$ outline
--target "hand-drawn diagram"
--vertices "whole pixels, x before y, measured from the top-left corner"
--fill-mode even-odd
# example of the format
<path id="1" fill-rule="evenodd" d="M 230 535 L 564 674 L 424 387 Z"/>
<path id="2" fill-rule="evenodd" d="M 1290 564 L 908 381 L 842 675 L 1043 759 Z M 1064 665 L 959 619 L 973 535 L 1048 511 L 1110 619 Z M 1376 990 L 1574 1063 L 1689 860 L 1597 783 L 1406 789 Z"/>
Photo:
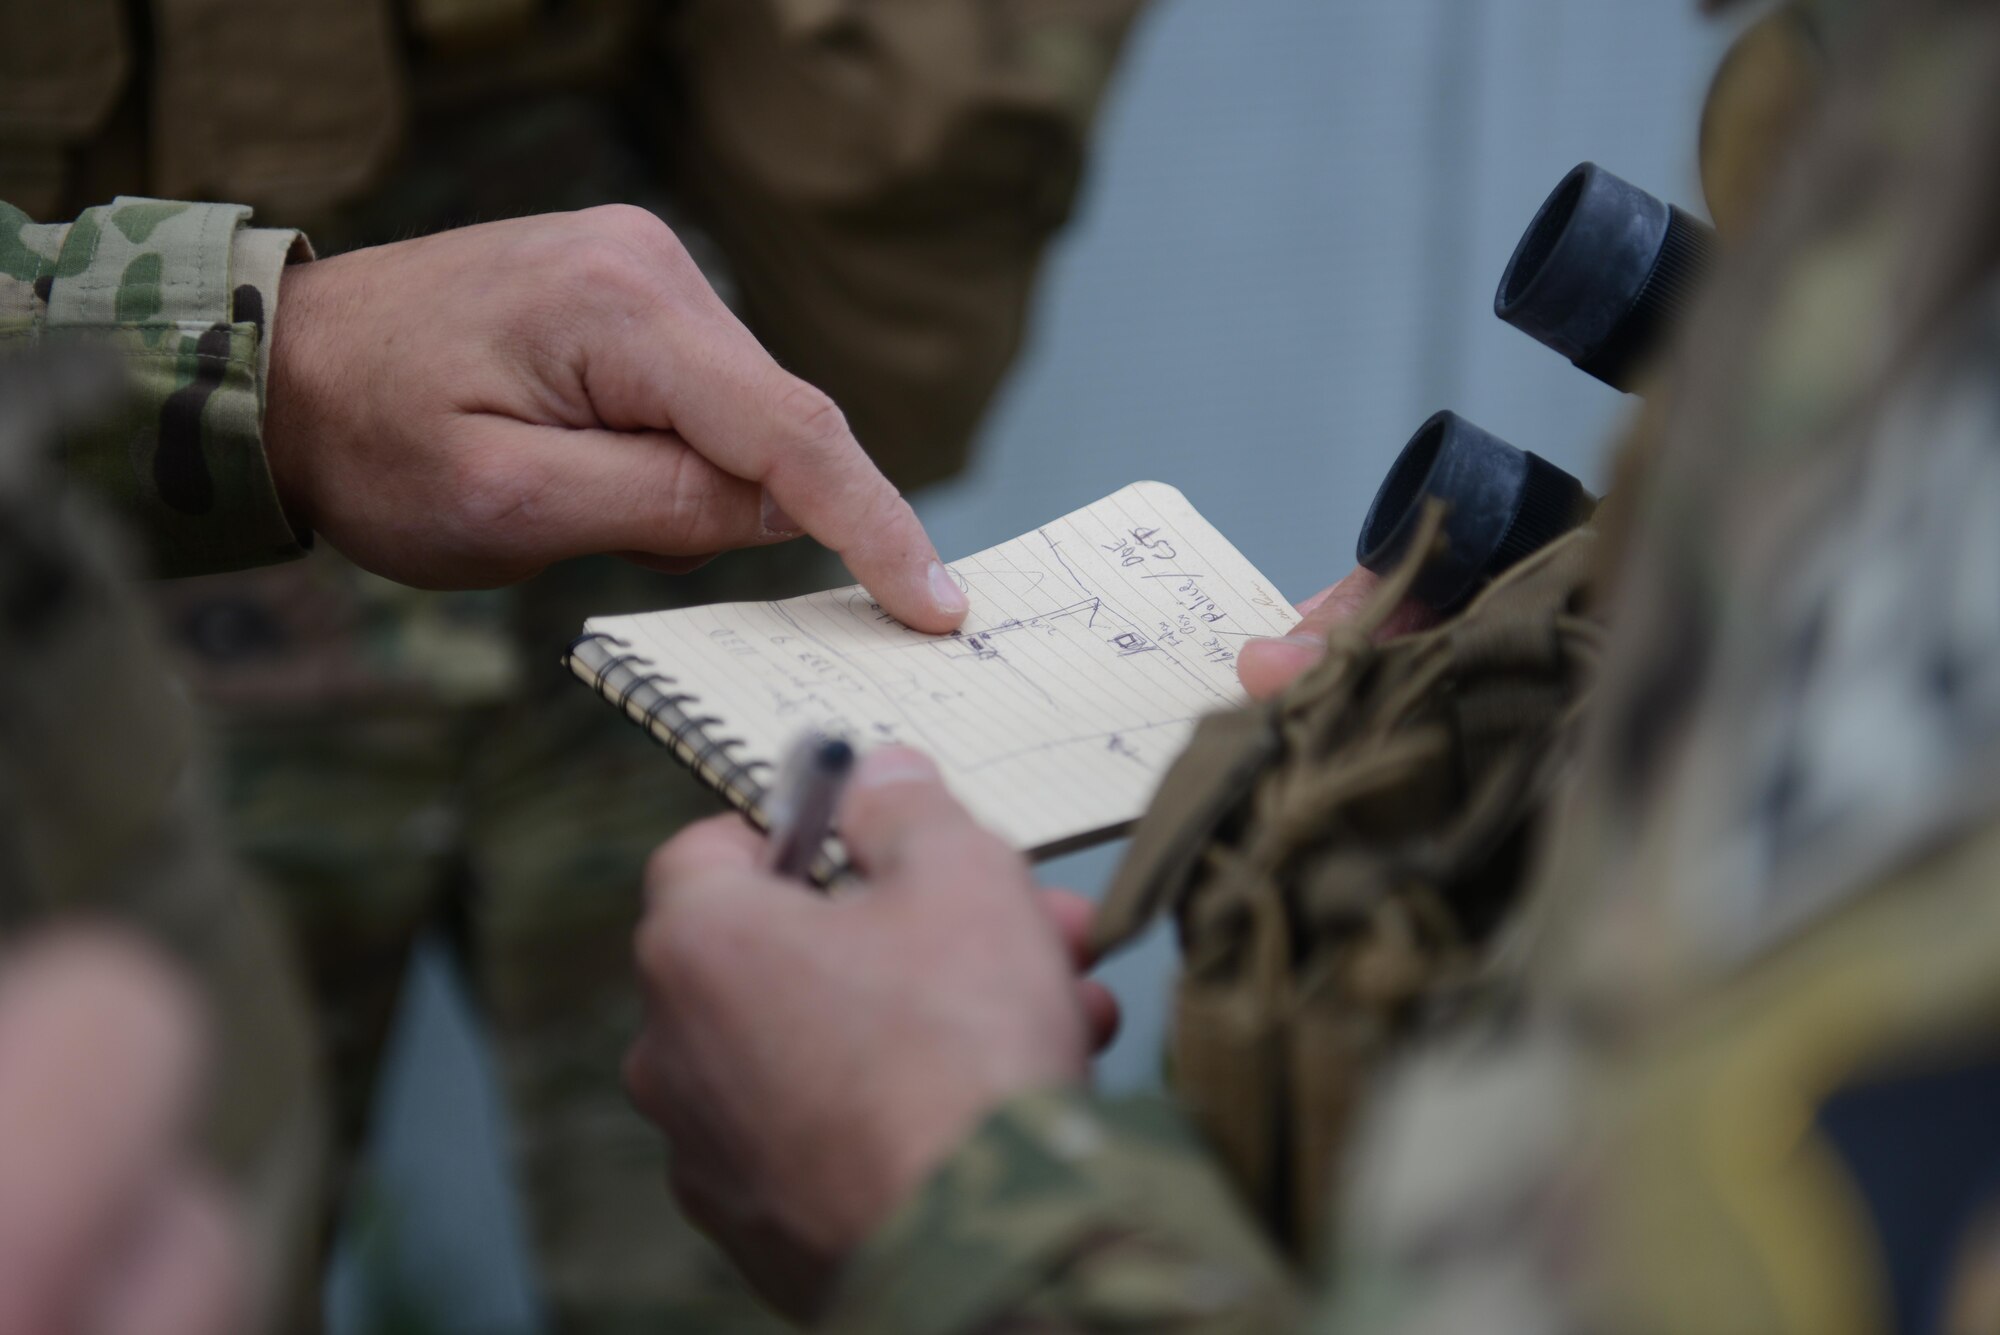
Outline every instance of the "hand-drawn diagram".
<path id="1" fill-rule="evenodd" d="M 709 712 L 726 718 L 751 755 L 776 755 L 797 728 L 833 728 L 868 744 L 893 741 L 917 746 L 936 758 L 954 789 L 987 822 L 1030 849 L 1135 817 L 1199 716 L 1240 702 L 1234 667 L 1236 647 L 1247 637 L 1285 633 L 1294 616 L 1265 580 L 1169 486 L 1137 483 L 1096 504 L 949 567 L 971 596 L 973 611 L 959 631 L 943 637 L 920 634 L 901 626 L 857 587 L 775 603 L 725 605 L 605 622 L 638 624 L 619 633 L 651 635 L 659 654 L 674 656 Z"/>

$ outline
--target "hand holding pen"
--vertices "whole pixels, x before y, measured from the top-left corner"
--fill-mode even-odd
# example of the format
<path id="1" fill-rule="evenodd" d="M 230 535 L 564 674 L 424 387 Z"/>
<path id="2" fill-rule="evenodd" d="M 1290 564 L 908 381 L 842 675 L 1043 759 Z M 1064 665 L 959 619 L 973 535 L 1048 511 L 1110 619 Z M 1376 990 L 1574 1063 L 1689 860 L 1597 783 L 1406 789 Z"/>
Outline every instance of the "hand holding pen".
<path id="1" fill-rule="evenodd" d="M 769 869 L 781 877 L 807 880 L 829 837 L 846 783 L 854 767 L 855 753 L 849 742 L 811 730 L 794 742 L 781 766 L 766 799 L 765 812 L 768 822 Z"/>

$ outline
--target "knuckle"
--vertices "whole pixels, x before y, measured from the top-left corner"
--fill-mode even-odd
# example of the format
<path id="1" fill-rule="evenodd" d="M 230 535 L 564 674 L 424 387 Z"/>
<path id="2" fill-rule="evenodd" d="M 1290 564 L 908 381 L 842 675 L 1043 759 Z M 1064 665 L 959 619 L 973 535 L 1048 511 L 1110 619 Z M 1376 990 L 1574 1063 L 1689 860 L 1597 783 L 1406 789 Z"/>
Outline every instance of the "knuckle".
<path id="1" fill-rule="evenodd" d="M 683 877 L 647 916 L 641 931 L 640 963 L 659 992 L 681 992 L 697 985 L 714 960 L 711 945 L 723 923 L 716 896 L 707 893 L 708 883 Z"/>
<path id="2" fill-rule="evenodd" d="M 884 802 L 884 784 L 857 782 L 850 785 L 843 797 L 840 815 L 843 823 L 850 825 L 872 825 L 890 804 Z M 865 759 L 860 763 L 865 766 Z"/>
<path id="3" fill-rule="evenodd" d="M 594 234 L 633 248 L 643 249 L 665 244 L 678 248 L 678 242 L 668 225 L 655 214 L 640 206 L 623 203 L 612 203 L 585 210 L 579 215 L 587 229 Z"/>
<path id="4" fill-rule="evenodd" d="M 958 833 L 958 841 L 953 853 L 980 879 L 1018 879 L 1024 867 L 1020 858 L 1004 841 L 985 829 L 968 822 Z"/>
<path id="5" fill-rule="evenodd" d="M 639 253 L 632 245 L 611 235 L 598 232 L 587 232 L 570 240 L 565 253 L 565 259 L 572 284 L 598 288 L 621 289 L 629 285 L 642 271 Z"/>
<path id="6" fill-rule="evenodd" d="M 512 451 L 471 451 L 460 452 L 455 463 L 450 494 L 451 514 L 470 536 L 505 531 L 517 539 L 536 521 L 549 484 L 546 468 L 535 457 Z"/>
<path id="7" fill-rule="evenodd" d="M 686 956 L 691 953 L 689 939 L 700 935 L 699 889 L 670 843 L 652 853 L 645 871 L 646 909 L 634 938 L 635 955 L 642 973 L 657 986 L 670 985 L 682 976 Z"/>
<path id="8" fill-rule="evenodd" d="M 659 527 L 664 545 L 671 545 L 671 554 L 680 555 L 733 544 L 742 538 L 742 525 L 732 522 L 727 492 L 728 480 L 709 462 L 687 447 L 673 447 L 673 453 L 659 461 L 662 521 Z"/>
<path id="9" fill-rule="evenodd" d="M 967 879 L 987 879 L 996 875 L 1012 875 L 1019 867 L 1018 857 L 1004 841 L 975 822 L 957 805 L 942 801 L 917 813 L 905 828 L 903 853 L 910 862 L 928 865 L 948 865 L 962 869 Z"/>
<path id="10" fill-rule="evenodd" d="M 677 876 L 678 854 L 684 834 L 663 842 L 656 846 L 649 855 L 642 873 L 644 882 L 649 891 L 658 892 L 668 889 Z"/>
<path id="11" fill-rule="evenodd" d="M 620 1074 L 622 1084 L 633 1106 L 665 1131 L 674 1114 L 676 1102 L 667 1096 L 663 1087 L 667 1081 L 658 1044 L 651 1034 L 645 1034 L 629 1047 L 621 1063 Z"/>
<path id="12" fill-rule="evenodd" d="M 888 786 L 859 788 L 848 798 L 844 818 L 844 828 L 886 848 L 907 841 L 913 831 L 924 825 L 911 784 L 892 784 Z"/>
<path id="13" fill-rule="evenodd" d="M 683 244 L 666 223 L 647 209 L 627 204 L 610 204 L 587 210 L 581 216 L 582 225 L 574 243 L 574 261 L 583 276 L 593 281 L 625 287 L 679 283 L 700 272 Z"/>
<path id="14" fill-rule="evenodd" d="M 843 453 L 852 440 L 844 413 L 828 393 L 804 381 L 794 379 L 784 392 L 780 404 L 780 420 L 783 425 L 784 443 L 791 450 L 825 456 Z"/>
<path id="15" fill-rule="evenodd" d="M 637 963 L 649 995 L 657 1001 L 670 1007 L 684 1000 L 702 960 L 698 946 L 699 930 L 691 930 L 687 914 L 677 904 L 673 909 L 651 915 L 638 937 Z"/>
<path id="16" fill-rule="evenodd" d="M 657 991 L 660 983 L 668 981 L 669 976 L 660 968 L 669 928 L 665 921 L 666 914 L 657 908 L 647 912 L 634 933 L 632 940 L 632 958 L 640 979 L 652 990 Z"/>

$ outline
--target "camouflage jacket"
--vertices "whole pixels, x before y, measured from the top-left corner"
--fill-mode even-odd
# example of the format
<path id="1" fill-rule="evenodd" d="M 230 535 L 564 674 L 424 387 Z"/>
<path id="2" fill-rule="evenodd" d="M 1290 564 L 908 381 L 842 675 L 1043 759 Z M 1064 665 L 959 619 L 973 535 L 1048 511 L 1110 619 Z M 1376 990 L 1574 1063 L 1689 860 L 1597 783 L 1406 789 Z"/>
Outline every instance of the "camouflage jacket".
<path id="1" fill-rule="evenodd" d="M 268 350 L 265 333 L 286 263 L 310 254 L 296 231 L 249 228 L 249 208 L 122 198 L 63 225 L 35 225 L 17 208 L 0 201 L 0 355 L 71 338 L 107 342 L 119 350 L 140 392 L 118 426 L 65 441 L 67 470 L 121 508 L 147 547 L 157 574 L 186 575 L 280 561 L 300 554 L 309 540 L 288 521 L 274 489 L 261 435 Z"/>
<path id="2" fill-rule="evenodd" d="M 1992 1110 L 2000 1093 L 2000 741 L 2000 606 L 1991 595 L 2000 520 L 2000 371 L 2000 5 L 1987 0 L 1882 0 L 1857 6 L 1791 169 L 1716 281 L 1671 377 L 1661 436 L 1633 479 L 1626 547 L 1611 585 L 1616 622 L 1588 733 L 1530 900 L 1494 966 L 1517 998 L 1500 1013 L 1442 1031 L 1380 1090 L 1342 1192 L 1340 1246 L 1316 1295 L 1246 1225 L 1199 1149 L 1156 1116 L 1068 1091 L 1033 1094 L 995 1113 L 855 1259 L 831 1320 L 836 1330 L 905 1332 L 1174 1330 L 1420 1332 L 1991 1330 L 2000 1318 L 2000 1151 Z"/>

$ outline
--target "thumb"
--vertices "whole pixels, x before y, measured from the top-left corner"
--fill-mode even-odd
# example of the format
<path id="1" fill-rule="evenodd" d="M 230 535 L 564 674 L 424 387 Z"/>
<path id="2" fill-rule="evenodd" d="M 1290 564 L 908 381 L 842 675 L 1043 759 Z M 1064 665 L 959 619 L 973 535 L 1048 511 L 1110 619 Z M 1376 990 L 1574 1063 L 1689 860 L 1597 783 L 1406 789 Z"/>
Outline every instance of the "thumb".
<path id="1" fill-rule="evenodd" d="M 1003 863 L 1012 863 L 1020 880 L 1025 878 L 1024 864 L 1001 840 L 978 825 L 946 787 L 934 763 L 920 752 L 904 747 L 881 747 L 864 755 L 842 804 L 839 826 L 841 837 L 857 868 L 877 885 L 983 883 Z"/>
<path id="2" fill-rule="evenodd" d="M 1382 578 L 1364 567 L 1357 567 L 1341 580 L 1300 604 L 1302 619 L 1286 636 L 1251 639 L 1244 644 L 1238 656 L 1238 676 L 1249 695 L 1258 700 L 1274 697 L 1326 655 L 1328 634 L 1337 626 L 1358 616 L 1374 599 Z M 1379 642 L 1427 628 L 1438 620 L 1436 614 L 1420 603 L 1405 600 L 1378 629 L 1373 637 Z"/>

